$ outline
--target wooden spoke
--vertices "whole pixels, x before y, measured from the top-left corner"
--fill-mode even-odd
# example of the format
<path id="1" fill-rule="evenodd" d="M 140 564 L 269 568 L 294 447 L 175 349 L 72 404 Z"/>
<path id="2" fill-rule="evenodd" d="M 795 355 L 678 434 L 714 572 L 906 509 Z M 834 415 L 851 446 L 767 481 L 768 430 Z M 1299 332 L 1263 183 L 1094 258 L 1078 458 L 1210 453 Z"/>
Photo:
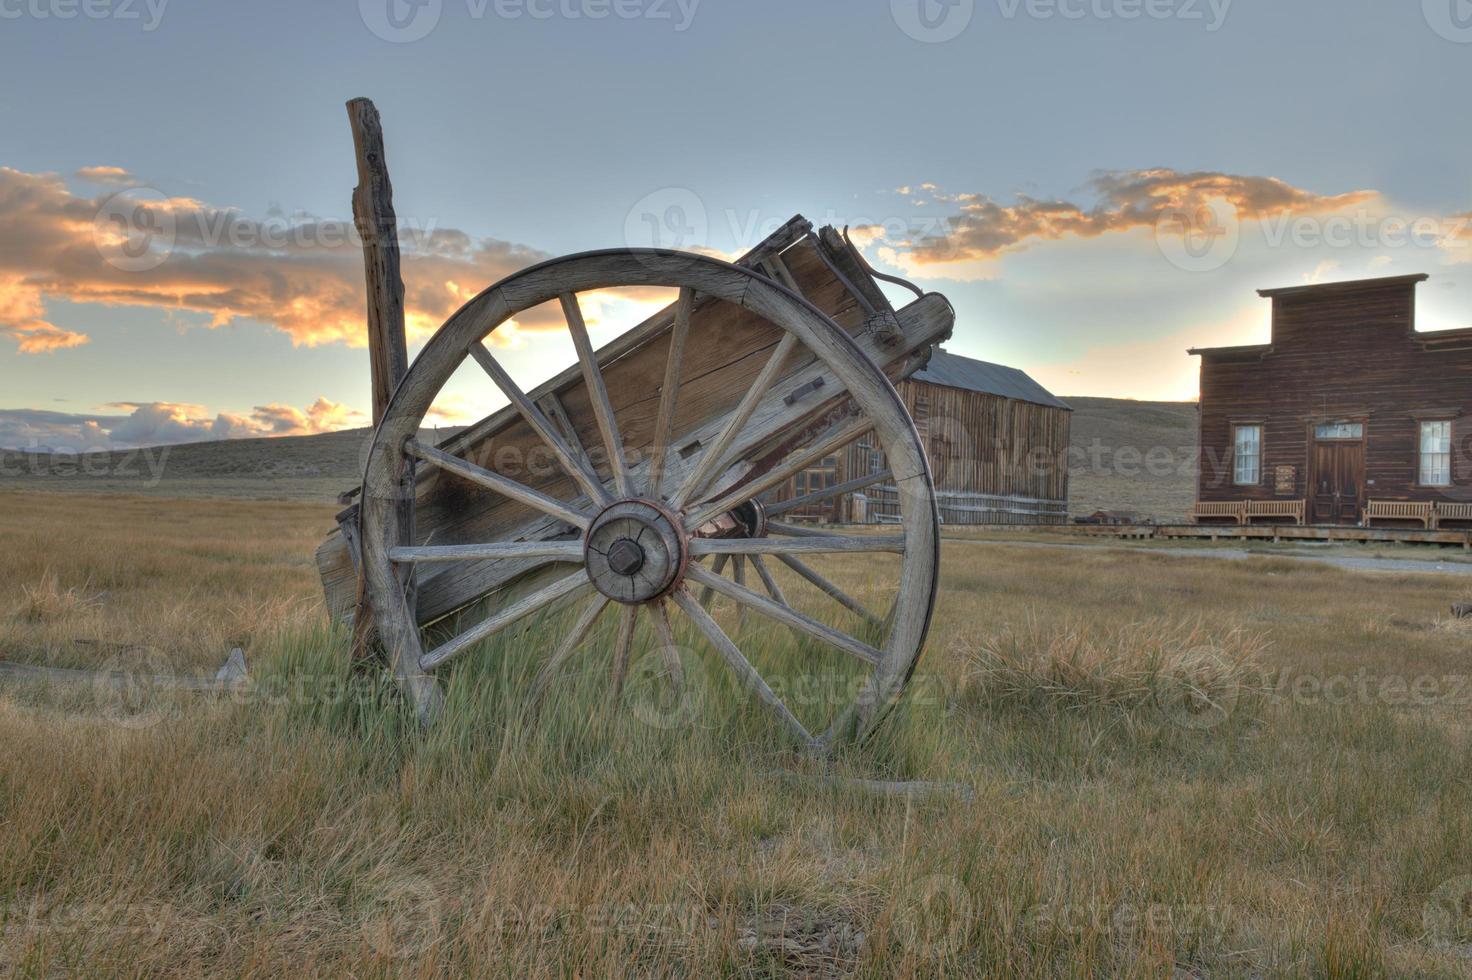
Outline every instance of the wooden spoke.
<path id="1" fill-rule="evenodd" d="M 813 737 L 771 689 L 756 670 L 710 615 L 683 586 L 673 594 L 673 600 L 708 640 L 745 688 L 755 694 L 765 707 L 805 746 L 813 744 Z"/>
<path id="2" fill-rule="evenodd" d="M 752 564 L 768 593 L 777 602 L 786 606 L 790 606 L 783 591 L 768 567 L 762 556 L 754 554 L 751 557 Z"/>
<path id="3" fill-rule="evenodd" d="M 697 565 L 691 565 L 688 577 L 732 599 L 742 606 L 751 608 L 774 620 L 815 637 L 870 664 L 878 664 L 883 657 L 880 651 L 865 643 L 827 626 L 785 605 L 773 601 L 736 583 L 714 575 Z"/>
<path id="4" fill-rule="evenodd" d="M 670 502 L 672 508 L 678 510 L 691 500 L 696 499 L 716 475 L 733 441 L 750 419 L 761 399 L 776 380 L 782 367 L 797 344 L 797 338 L 791 334 L 785 334 L 718 436 L 702 453 L 696 467 Z"/>
<path id="5" fill-rule="evenodd" d="M 873 427 L 872 422 L 860 417 L 840 427 L 816 444 L 788 458 L 782 465 L 775 467 L 767 473 L 728 492 L 713 502 L 702 505 L 686 523 L 687 528 L 694 529 L 775 487 L 782 484 L 817 461 L 862 436 Z"/>
<path id="6" fill-rule="evenodd" d="M 779 554 L 778 559 L 811 584 L 846 608 L 876 625 L 882 624 L 883 620 L 869 612 L 866 608 L 810 567 L 798 559 L 789 555 Z"/>
<path id="7" fill-rule="evenodd" d="M 550 419 L 535 405 L 498 362 L 482 342 L 476 342 L 469 347 L 472 356 L 542 440 L 552 451 L 561 466 L 583 489 L 595 503 L 602 505 L 610 502 L 610 498 L 594 472 L 586 466 L 578 454 L 557 431 Z"/>
<path id="8" fill-rule="evenodd" d="M 730 560 L 730 555 L 721 554 L 716 556 L 712 571 L 715 575 L 719 576 L 722 572 Z M 708 587 L 701 591 L 699 601 L 702 606 L 708 608 L 713 595 L 713 591 Z"/>
<path id="9" fill-rule="evenodd" d="M 611 600 L 600 594 L 596 594 L 583 610 L 562 642 L 539 671 L 531 686 L 527 703 L 529 714 L 535 718 L 546 689 L 581 644 Z"/>
<path id="10" fill-rule="evenodd" d="M 623 605 L 619 631 L 615 644 L 613 667 L 612 699 L 616 700 L 621 696 L 627 673 L 638 616 L 638 606 Z"/>
<path id="11" fill-rule="evenodd" d="M 840 495 L 859 491 L 880 482 L 891 479 L 891 473 L 887 469 L 878 473 L 855 478 L 809 494 L 770 505 L 766 508 L 769 519 Z"/>
<path id="12" fill-rule="evenodd" d="M 735 583 L 744 588 L 746 584 L 746 558 L 741 555 L 736 555 L 733 559 L 733 578 Z M 738 630 L 745 631 L 747 619 L 745 606 L 739 606 L 738 611 L 737 622 Z"/>
<path id="13" fill-rule="evenodd" d="M 411 547 L 397 547 L 390 549 L 389 556 L 392 561 L 404 563 L 471 561 L 531 558 L 550 558 L 565 561 L 582 561 L 584 548 L 580 541 L 530 541 L 459 545 Z"/>
<path id="14" fill-rule="evenodd" d="M 585 514 L 558 500 L 522 484 L 411 438 L 406 444 L 406 452 L 443 469 L 566 522 L 586 531 L 592 519 L 591 515 Z"/>
<path id="15" fill-rule="evenodd" d="M 695 538 L 690 541 L 690 555 L 695 556 L 713 555 L 814 554 L 852 552 L 879 553 L 903 553 L 905 540 L 900 536 L 883 536 L 818 534 L 788 540 L 765 538 Z"/>
<path id="16" fill-rule="evenodd" d="M 587 390 L 608 455 L 615 486 L 619 495 L 626 498 L 632 496 L 631 479 L 623 452 L 621 439 L 605 383 L 589 338 L 576 293 L 562 293 L 559 299 L 578 356 Z"/>
<path id="17" fill-rule="evenodd" d="M 647 475 L 648 494 L 652 499 L 661 500 L 664 475 L 671 440 L 686 339 L 688 335 L 694 303 L 694 290 L 685 287 L 680 292 L 676 307 L 655 429 L 651 458 Z"/>
<path id="18" fill-rule="evenodd" d="M 585 569 L 581 568 L 575 572 L 528 596 L 503 608 L 465 632 L 420 657 L 420 665 L 423 670 L 432 670 L 460 654 L 475 644 L 561 599 L 593 588 Z"/>
<path id="19" fill-rule="evenodd" d="M 684 667 L 679 658 L 679 651 L 669 614 L 668 604 L 662 600 L 652 606 L 652 617 L 662 659 L 663 659 L 673 687 L 677 693 L 683 692 L 685 681 Z"/>

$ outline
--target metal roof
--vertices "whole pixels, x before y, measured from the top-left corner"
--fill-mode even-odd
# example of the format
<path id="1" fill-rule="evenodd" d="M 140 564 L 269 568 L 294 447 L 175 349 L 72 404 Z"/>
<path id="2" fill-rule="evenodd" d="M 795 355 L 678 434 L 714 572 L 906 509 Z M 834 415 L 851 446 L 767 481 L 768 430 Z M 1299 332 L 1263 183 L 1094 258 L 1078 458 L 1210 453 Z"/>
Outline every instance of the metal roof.
<path id="1" fill-rule="evenodd" d="M 914 380 L 996 395 L 1003 397 L 1072 411 L 1071 406 L 1049 392 L 1021 370 L 961 356 L 936 347 L 926 368 L 913 375 Z"/>

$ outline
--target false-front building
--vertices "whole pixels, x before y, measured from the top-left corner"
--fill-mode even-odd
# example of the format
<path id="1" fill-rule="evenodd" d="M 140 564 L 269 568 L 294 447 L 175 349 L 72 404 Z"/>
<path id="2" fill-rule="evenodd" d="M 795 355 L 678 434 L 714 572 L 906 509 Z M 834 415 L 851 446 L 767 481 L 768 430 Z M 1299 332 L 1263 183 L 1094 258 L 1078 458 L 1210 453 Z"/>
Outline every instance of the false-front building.
<path id="1" fill-rule="evenodd" d="M 1416 286 L 1428 276 L 1418 275 L 1259 291 L 1273 303 L 1269 344 L 1190 350 L 1200 357 L 1200 446 L 1197 521 L 1293 521 L 1314 524 L 1376 524 L 1430 527 L 1472 522 L 1472 418 L 1472 329 L 1420 333 L 1415 330 Z"/>
<path id="2" fill-rule="evenodd" d="M 1053 524 L 1066 522 L 1068 505 L 1068 456 L 1071 408 L 1019 369 L 976 360 L 936 348 L 925 368 L 896 385 L 926 447 L 943 522 L 957 524 Z M 864 438 L 802 473 L 771 495 L 769 504 L 817 497 L 782 518 L 841 523 L 885 523 L 898 518 L 899 502 L 894 485 L 880 482 L 851 493 L 824 496 L 824 491 L 884 471 L 885 463 L 868 438 Z"/>

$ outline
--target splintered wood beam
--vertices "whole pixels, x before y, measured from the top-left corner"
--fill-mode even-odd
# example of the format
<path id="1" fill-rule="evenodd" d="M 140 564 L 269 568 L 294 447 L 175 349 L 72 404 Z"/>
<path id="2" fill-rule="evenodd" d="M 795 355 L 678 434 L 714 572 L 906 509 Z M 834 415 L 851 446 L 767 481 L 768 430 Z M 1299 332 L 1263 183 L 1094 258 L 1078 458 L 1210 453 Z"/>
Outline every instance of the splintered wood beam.
<path id="1" fill-rule="evenodd" d="M 379 114 L 371 100 L 357 97 L 346 104 L 356 151 L 358 184 L 353 193 L 354 221 L 362 243 L 367 291 L 367 328 L 371 371 L 374 425 L 379 425 L 397 385 L 407 373 L 409 365 L 405 335 L 404 290 L 396 221 Z"/>
<path id="2" fill-rule="evenodd" d="M 405 330 L 404 294 L 396 220 L 379 113 L 369 98 L 356 98 L 345 103 L 355 148 L 358 183 L 351 197 L 355 226 L 362 244 L 365 278 L 367 336 L 370 364 L 373 424 L 377 427 L 385 417 L 392 396 L 409 369 Z M 350 656 L 353 663 L 366 663 L 378 643 L 376 617 L 368 592 L 368 582 L 359 565 L 357 572 L 355 612 Z M 397 662 L 392 665 L 419 702 L 416 707 L 422 721 L 429 719 L 437 704 L 438 689 L 411 664 Z M 411 491 L 394 507 L 392 516 L 400 543 L 414 539 L 413 465 L 403 474 Z M 416 604 L 411 569 L 403 579 L 405 601 L 412 614 Z"/>

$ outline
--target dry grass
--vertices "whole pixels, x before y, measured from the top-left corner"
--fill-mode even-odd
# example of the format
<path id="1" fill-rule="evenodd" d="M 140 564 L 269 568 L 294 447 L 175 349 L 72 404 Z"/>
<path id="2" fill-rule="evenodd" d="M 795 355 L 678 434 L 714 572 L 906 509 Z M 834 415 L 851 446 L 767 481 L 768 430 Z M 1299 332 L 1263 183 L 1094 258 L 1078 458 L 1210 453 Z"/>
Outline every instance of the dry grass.
<path id="1" fill-rule="evenodd" d="M 1459 689 L 1472 639 L 1440 618 L 1466 587 L 1438 576 L 1358 575 L 1274 559 L 1230 563 L 1101 548 L 1062 551 L 993 544 L 947 544 L 944 587 L 929 654 L 908 701 L 876 740 L 838 760 L 845 774 L 966 782 L 977 798 L 916 803 L 771 776 L 804 765 L 713 670 L 699 723 L 664 729 L 609 706 L 600 686 L 609 624 L 580 658 L 587 664 L 529 732 L 515 716 L 554 623 L 491 645 L 453 673 L 446 724 L 419 737 L 376 683 L 347 684 L 340 637 L 321 624 L 310 556 L 332 508 L 232 505 L 232 525 L 211 504 L 7 496 L 0 531 L 16 572 L 0 585 L 4 655 L 100 634 L 124 643 L 165 642 L 175 628 L 194 645 L 246 629 L 257 686 L 247 695 L 120 714 L 83 693 L 12 690 L 0 699 L 0 908 L 0 973 L 597 976 L 1466 976 L 1471 938 L 1459 876 L 1472 873 L 1472 783 L 1464 778 L 1470 690 Z M 747 637 L 767 665 L 796 670 L 805 654 L 771 631 Z M 28 619 L 25 587 L 81 600 L 57 618 Z M 833 574 L 860 591 L 870 569 L 854 561 Z"/>

